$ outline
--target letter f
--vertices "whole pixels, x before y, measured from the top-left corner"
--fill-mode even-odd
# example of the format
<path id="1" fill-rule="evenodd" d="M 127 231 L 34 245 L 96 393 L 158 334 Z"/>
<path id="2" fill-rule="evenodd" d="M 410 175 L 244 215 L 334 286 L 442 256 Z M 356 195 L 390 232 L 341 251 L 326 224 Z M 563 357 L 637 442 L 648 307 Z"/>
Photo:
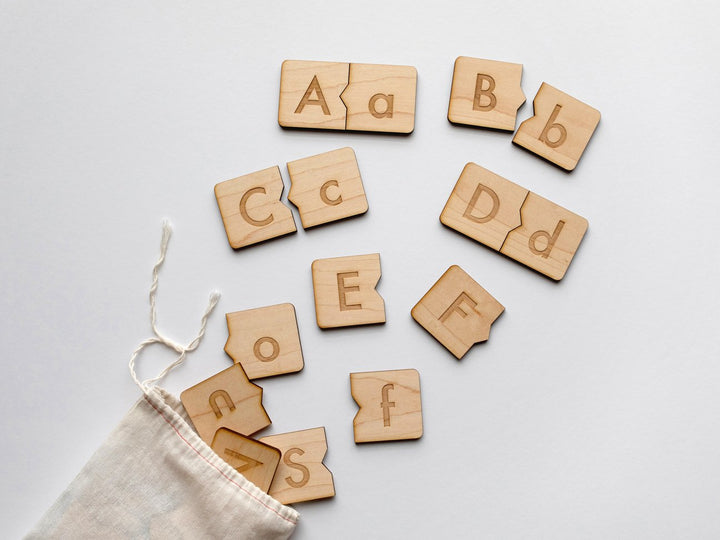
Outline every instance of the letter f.
<path id="1" fill-rule="evenodd" d="M 396 406 L 395 402 L 388 401 L 389 397 L 388 394 L 390 390 L 394 389 L 394 384 L 385 384 L 381 390 L 382 398 L 381 406 L 383 410 L 383 417 L 384 427 L 390 427 L 390 408 Z"/>

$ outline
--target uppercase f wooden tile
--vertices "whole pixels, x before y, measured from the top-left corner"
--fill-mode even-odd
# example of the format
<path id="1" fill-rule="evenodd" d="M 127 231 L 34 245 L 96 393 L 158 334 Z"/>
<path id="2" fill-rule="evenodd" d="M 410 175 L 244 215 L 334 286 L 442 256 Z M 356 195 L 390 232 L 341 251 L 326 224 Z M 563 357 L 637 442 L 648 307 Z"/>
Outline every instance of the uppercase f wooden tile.
<path id="1" fill-rule="evenodd" d="M 515 134 L 513 142 L 569 171 L 575 168 L 600 120 L 600 112 L 592 107 L 561 91 L 543 82 L 533 102 L 534 116 L 522 123 Z"/>
<path id="2" fill-rule="evenodd" d="M 276 166 L 216 184 L 215 194 L 230 246 L 236 249 L 294 232 L 296 228 L 291 210 L 280 201 L 284 187 L 279 168 Z"/>

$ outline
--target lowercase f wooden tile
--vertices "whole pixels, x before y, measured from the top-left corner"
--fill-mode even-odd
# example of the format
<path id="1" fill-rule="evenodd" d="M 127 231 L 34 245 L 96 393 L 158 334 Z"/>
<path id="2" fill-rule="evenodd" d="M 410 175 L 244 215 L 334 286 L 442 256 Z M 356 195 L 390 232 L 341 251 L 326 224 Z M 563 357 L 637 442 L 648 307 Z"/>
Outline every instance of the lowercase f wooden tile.
<path id="1" fill-rule="evenodd" d="M 267 444 L 249 438 L 226 428 L 220 428 L 216 433 L 210 446 L 222 458 L 239 473 L 263 491 L 267 493 L 277 470 L 281 455 L 279 450 Z"/>

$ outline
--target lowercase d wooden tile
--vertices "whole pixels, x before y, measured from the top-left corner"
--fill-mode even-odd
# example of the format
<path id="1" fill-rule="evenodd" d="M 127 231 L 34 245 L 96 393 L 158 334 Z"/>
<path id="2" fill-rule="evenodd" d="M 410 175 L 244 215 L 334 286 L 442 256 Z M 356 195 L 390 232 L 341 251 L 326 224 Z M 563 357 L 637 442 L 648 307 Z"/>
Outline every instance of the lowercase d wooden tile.
<path id="1" fill-rule="evenodd" d="M 226 428 L 218 429 L 210 446 L 222 458 L 239 473 L 263 491 L 267 493 L 277 470 L 281 455 L 279 450 L 269 445 L 249 438 Z"/>

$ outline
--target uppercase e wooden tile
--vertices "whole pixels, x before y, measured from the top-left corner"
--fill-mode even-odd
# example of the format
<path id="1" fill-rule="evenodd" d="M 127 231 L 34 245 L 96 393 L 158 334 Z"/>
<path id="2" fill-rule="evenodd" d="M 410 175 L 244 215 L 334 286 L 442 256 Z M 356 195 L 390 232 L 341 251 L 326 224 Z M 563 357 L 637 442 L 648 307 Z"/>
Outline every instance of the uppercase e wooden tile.
<path id="1" fill-rule="evenodd" d="M 303 228 L 308 228 L 364 213 L 369 209 L 355 154 L 352 148 L 347 147 L 317 155 L 289 162 L 287 164 L 291 182 L 288 199 L 298 208 Z"/>
<path id="2" fill-rule="evenodd" d="M 253 379 L 297 372 L 303 369 L 304 364 L 294 305 L 288 303 L 240 311 L 226 314 L 229 335 L 225 347 L 225 352 L 237 363 L 241 364 L 249 379 Z"/>
<path id="3" fill-rule="evenodd" d="M 215 187 L 215 195 L 229 242 L 232 248 L 236 249 L 295 232 L 296 228 L 291 210 L 280 201 L 284 187 L 279 167 L 275 166 L 219 183 Z"/>
<path id="4" fill-rule="evenodd" d="M 257 441 L 225 428 L 220 428 L 216 433 L 210 446 L 222 458 L 239 473 L 263 491 L 267 493 L 278 468 L 281 457 L 281 452 L 270 445 Z"/>
<path id="5" fill-rule="evenodd" d="M 514 131 L 518 108 L 527 100 L 521 88 L 522 64 L 504 62 L 460 56 L 455 60 L 450 100 L 448 110 L 448 119 L 451 123 L 484 127 L 502 130 Z"/>
<path id="6" fill-rule="evenodd" d="M 533 101 L 534 116 L 522 122 L 513 138 L 513 142 L 569 171 L 575 168 L 600 120 L 600 112 L 592 107 L 561 91 L 543 82 Z"/>

